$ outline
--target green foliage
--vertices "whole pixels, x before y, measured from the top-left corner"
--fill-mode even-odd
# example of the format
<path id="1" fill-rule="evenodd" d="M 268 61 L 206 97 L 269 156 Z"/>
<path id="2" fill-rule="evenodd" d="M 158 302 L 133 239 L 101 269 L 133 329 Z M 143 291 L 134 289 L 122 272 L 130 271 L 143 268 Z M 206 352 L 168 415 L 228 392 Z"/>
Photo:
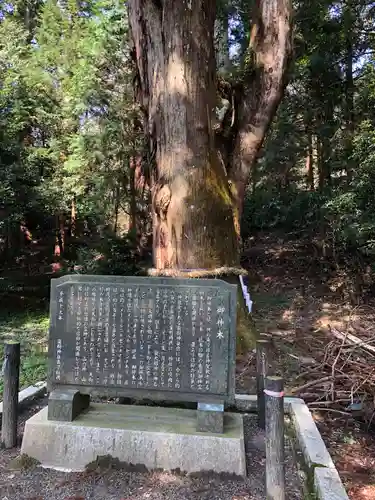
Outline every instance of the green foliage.
<path id="1" fill-rule="evenodd" d="M 39 381 L 46 379 L 47 371 L 47 339 L 49 324 L 48 314 L 43 309 L 39 310 L 34 304 L 31 308 L 25 312 L 21 312 L 12 307 L 0 312 L 0 359 L 3 359 L 4 342 L 8 340 L 20 342 L 21 346 L 20 389 L 24 388 Z M 0 401 L 2 398 L 3 382 L 0 376 Z"/>
<path id="2" fill-rule="evenodd" d="M 324 207 L 324 203 L 327 199 L 325 195 L 315 192 L 292 190 L 281 191 L 263 188 L 258 190 L 253 194 L 250 194 L 246 197 L 244 207 L 244 213 L 242 221 L 242 238 L 248 238 L 255 232 L 270 229 L 282 229 L 288 232 L 308 232 L 313 233 L 317 231 L 321 225 L 325 215 Z"/>
<path id="3" fill-rule="evenodd" d="M 126 9 L 125 5 L 107 0 L 82 2 L 49 0 L 32 2 L 17 0 L 0 5 L 0 249 L 7 258 L 16 259 L 21 239 L 19 228 L 23 222 L 31 228 L 32 238 L 44 240 L 52 253 L 56 231 L 66 224 L 68 266 L 77 265 L 85 272 L 127 273 L 135 270 L 134 237 L 126 235 L 133 210 L 140 210 L 139 200 L 134 200 L 132 162 L 135 156 L 143 154 L 143 139 L 139 131 L 142 117 L 133 100 L 133 76 Z M 290 71 L 290 80 L 283 103 L 269 132 L 259 161 L 254 170 L 244 206 L 242 234 L 246 237 L 258 230 L 274 228 L 320 236 L 344 251 L 358 251 L 367 256 L 373 253 L 375 246 L 374 182 L 375 100 L 375 40 L 373 28 L 373 4 L 365 1 L 295 0 L 295 62 Z M 231 56 L 231 78 L 238 81 L 245 66 L 255 0 L 217 0 L 217 18 L 222 31 L 229 25 L 229 48 Z M 77 234 L 87 240 L 69 255 Z M 103 244 L 102 229 L 109 228 L 115 236 Z M 119 231 L 120 214 L 127 222 Z M 309 154 L 311 167 L 310 178 L 306 170 Z"/>
<path id="4" fill-rule="evenodd" d="M 319 0 L 312 2 L 302 0 L 296 3 L 295 49 L 296 57 L 284 99 L 269 133 L 260 159 L 252 174 L 252 181 L 245 200 L 242 231 L 244 237 L 250 236 L 254 231 L 277 228 L 309 238 L 320 238 L 335 252 L 358 254 L 362 257 L 372 258 L 375 251 L 375 69 L 375 46 L 373 34 L 373 18 L 368 3 L 358 0 L 350 2 Z"/>
<path id="5" fill-rule="evenodd" d="M 35 5 L 35 10 L 21 0 L 0 11 L 0 209 L 5 208 L 0 218 L 0 241 L 13 250 L 19 248 L 19 225 L 22 220 L 42 238 L 41 228 L 50 230 L 51 238 L 56 227 L 56 214 L 68 221 L 74 206 L 76 226 L 89 226 L 88 232 L 97 232 L 97 227 L 111 225 L 117 220 L 119 211 L 129 212 L 130 159 L 142 146 L 139 134 L 135 132 L 134 124 L 139 112 L 133 101 L 133 73 L 129 49 L 126 6 L 106 1 L 80 3 L 51 0 Z M 34 16 L 25 24 L 25 17 L 20 14 L 26 10 Z"/>
<path id="6" fill-rule="evenodd" d="M 130 237 L 119 238 L 112 234 L 106 234 L 99 244 L 95 244 L 95 248 L 84 246 L 79 247 L 77 253 L 77 257 L 72 264 L 75 271 L 81 274 L 94 274 L 117 275 L 122 275 L 122 276 L 139 274 L 141 272 L 139 260 L 134 250 L 134 243 Z"/>
<path id="7" fill-rule="evenodd" d="M 375 255 L 375 136 L 375 124 L 367 120 L 359 125 L 354 142 L 354 153 L 358 169 L 349 187 L 344 190 L 340 190 L 326 203 L 325 207 L 330 215 L 337 238 L 338 243 L 346 249 L 358 249 L 366 255 Z"/>

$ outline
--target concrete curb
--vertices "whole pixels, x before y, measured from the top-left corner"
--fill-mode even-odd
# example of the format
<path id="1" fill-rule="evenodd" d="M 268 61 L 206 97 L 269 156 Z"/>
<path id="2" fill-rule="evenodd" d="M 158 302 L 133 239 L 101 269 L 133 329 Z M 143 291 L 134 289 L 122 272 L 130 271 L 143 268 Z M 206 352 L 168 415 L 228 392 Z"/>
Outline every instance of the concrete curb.
<path id="1" fill-rule="evenodd" d="M 18 397 L 18 404 L 19 408 L 25 408 L 29 406 L 35 399 L 42 396 L 46 394 L 47 388 L 46 382 L 40 381 L 35 384 L 24 389 L 19 392 Z M 0 425 L 1 425 L 3 409 L 3 404 L 4 403 L 0 402 Z"/>
<path id="2" fill-rule="evenodd" d="M 298 442 L 304 457 L 304 461 L 310 477 L 313 481 L 315 492 L 319 500 L 350 500 L 344 488 L 337 470 L 327 449 L 317 427 L 307 406 L 302 399 L 286 397 L 284 401 L 285 412 L 289 415 L 293 424 Z M 257 395 L 235 394 L 235 405 L 236 410 L 247 412 L 253 412 L 257 410 Z"/>

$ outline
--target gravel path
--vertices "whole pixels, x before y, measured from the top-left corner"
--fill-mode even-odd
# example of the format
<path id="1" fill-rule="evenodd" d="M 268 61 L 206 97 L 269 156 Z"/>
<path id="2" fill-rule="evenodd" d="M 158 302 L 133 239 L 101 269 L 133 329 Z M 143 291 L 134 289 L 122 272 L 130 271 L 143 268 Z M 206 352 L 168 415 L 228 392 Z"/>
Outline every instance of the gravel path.
<path id="1" fill-rule="evenodd" d="M 256 421 L 252 415 L 244 418 L 245 427 L 248 476 L 245 480 L 224 475 L 208 474 L 193 476 L 179 475 L 163 472 L 136 472 L 110 469 L 79 473 L 66 473 L 34 467 L 28 470 L 13 470 L 10 465 L 13 458 L 18 456 L 19 448 L 11 450 L 0 450 L 0 500 L 178 500 L 265 500 L 265 490 L 264 485 L 265 477 L 264 468 L 265 458 L 263 433 L 257 430 Z M 299 500 L 303 498 L 301 493 L 298 472 L 294 466 L 291 453 L 287 445 L 286 474 L 287 489 L 286 498 L 290 500 Z M 46 399 L 39 401 L 31 408 L 22 414 L 19 429 L 19 437 L 21 441 L 24 425 L 24 421 L 46 404 Z"/>

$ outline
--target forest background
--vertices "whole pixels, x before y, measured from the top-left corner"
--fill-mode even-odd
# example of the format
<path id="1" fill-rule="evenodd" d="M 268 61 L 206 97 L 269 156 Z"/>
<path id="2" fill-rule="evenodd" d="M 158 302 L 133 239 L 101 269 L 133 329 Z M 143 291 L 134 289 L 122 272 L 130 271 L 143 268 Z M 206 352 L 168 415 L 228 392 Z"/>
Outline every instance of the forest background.
<path id="1" fill-rule="evenodd" d="M 140 127 L 141 111 L 134 97 L 135 67 L 129 31 L 126 2 L 103 0 L 20 0 L 0 2 L 0 287 L 3 305 L 1 331 L 3 339 L 13 335 L 21 338 L 25 352 L 22 374 L 23 384 L 40 379 L 45 373 L 45 341 L 48 324 L 48 293 L 50 277 L 66 272 L 113 274 L 141 274 L 150 263 L 152 244 L 149 179 L 154 154 Z M 251 273 L 255 318 L 260 328 L 282 339 L 284 352 L 287 332 L 300 333 L 298 321 L 308 319 L 309 329 L 316 329 L 327 315 L 327 304 L 337 315 L 353 317 L 353 311 L 366 311 L 365 321 L 369 321 L 375 288 L 375 3 L 368 0 L 294 0 L 293 61 L 288 70 L 288 86 L 247 185 L 241 224 L 242 265 Z M 241 79 L 251 31 L 252 0 L 217 0 L 216 39 L 218 80 L 230 105 L 222 118 L 222 137 L 230 137 L 235 110 L 231 97 L 235 82 Z M 282 359 L 300 354 L 294 338 L 291 349 Z"/>

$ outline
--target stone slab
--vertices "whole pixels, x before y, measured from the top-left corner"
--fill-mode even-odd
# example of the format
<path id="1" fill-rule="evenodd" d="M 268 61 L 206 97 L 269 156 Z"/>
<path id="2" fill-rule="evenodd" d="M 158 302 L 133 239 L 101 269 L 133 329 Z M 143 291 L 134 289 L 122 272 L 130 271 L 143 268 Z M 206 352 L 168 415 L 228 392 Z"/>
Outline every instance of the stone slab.
<path id="1" fill-rule="evenodd" d="M 314 471 L 314 486 L 319 500 L 350 500 L 343 486 L 340 478 L 338 473 L 336 469 L 330 469 L 321 467 L 317 467 Z"/>
<path id="2" fill-rule="evenodd" d="M 238 411 L 247 412 L 251 413 L 252 412 L 256 412 L 258 407 L 257 399 L 257 395 L 245 394 L 237 394 L 236 392 L 233 407 Z M 292 404 L 305 404 L 303 400 L 299 398 L 291 397 L 284 397 L 284 406 L 285 412 L 290 413 Z"/>
<path id="3" fill-rule="evenodd" d="M 27 407 L 33 400 L 46 394 L 46 389 L 47 385 L 45 381 L 41 381 L 32 386 L 30 386 L 20 391 L 18 395 L 18 404 L 20 408 Z M 3 402 L 0 402 L 0 425 L 2 420 L 3 406 Z"/>
<path id="4" fill-rule="evenodd" d="M 90 396 L 81 394 L 73 389 L 56 389 L 50 393 L 48 403 L 48 420 L 73 421 L 81 412 L 89 407 L 90 400 Z"/>
<path id="5" fill-rule="evenodd" d="M 315 423 L 307 405 L 298 403 L 291 404 L 290 414 L 299 444 L 302 452 L 303 452 L 306 465 L 310 467 L 321 466 L 335 469 L 335 466 Z"/>
<path id="6" fill-rule="evenodd" d="M 197 431 L 201 432 L 205 432 L 218 433 L 222 434 L 224 430 L 224 404 L 214 404 L 198 403 L 197 416 Z"/>
<path id="7" fill-rule="evenodd" d="M 78 416 L 73 422 L 61 422 L 48 420 L 46 407 L 26 422 L 21 452 L 35 458 L 45 467 L 75 471 L 81 471 L 98 457 L 109 455 L 113 458 L 128 464 L 143 465 L 150 469 L 160 468 L 166 470 L 179 469 L 188 473 L 208 471 L 223 472 L 246 476 L 246 466 L 244 442 L 243 417 L 238 414 L 224 413 L 224 434 L 199 433 L 196 429 L 197 416 L 195 410 L 153 407 L 127 406 L 107 404 L 92 404 L 87 412 Z"/>

